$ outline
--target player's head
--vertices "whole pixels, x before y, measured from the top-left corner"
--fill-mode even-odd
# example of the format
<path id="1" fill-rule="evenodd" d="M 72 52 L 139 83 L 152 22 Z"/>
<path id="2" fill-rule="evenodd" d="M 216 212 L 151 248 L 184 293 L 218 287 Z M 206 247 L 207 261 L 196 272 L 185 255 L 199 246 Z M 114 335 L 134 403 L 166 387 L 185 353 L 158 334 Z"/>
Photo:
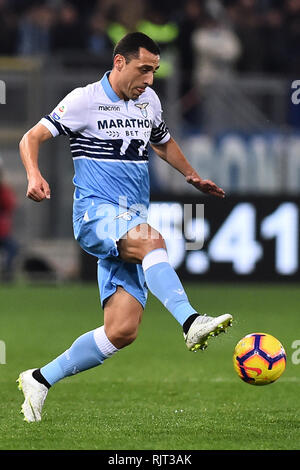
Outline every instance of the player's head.
<path id="1" fill-rule="evenodd" d="M 147 51 L 156 56 L 160 56 L 160 51 L 159 47 L 150 37 L 143 33 L 139 32 L 132 32 L 134 33 L 129 33 L 122 38 L 116 45 L 113 52 L 113 59 L 118 54 L 122 55 L 128 64 L 132 59 L 137 59 L 140 54 L 140 48 L 146 49 Z"/>
<path id="2" fill-rule="evenodd" d="M 116 45 L 113 54 L 113 69 L 116 80 L 115 86 L 117 86 L 119 94 L 125 99 L 136 99 L 140 96 L 147 86 L 152 85 L 155 71 L 159 68 L 160 50 L 158 46 L 151 38 L 144 34 L 139 32 L 126 34 Z"/>

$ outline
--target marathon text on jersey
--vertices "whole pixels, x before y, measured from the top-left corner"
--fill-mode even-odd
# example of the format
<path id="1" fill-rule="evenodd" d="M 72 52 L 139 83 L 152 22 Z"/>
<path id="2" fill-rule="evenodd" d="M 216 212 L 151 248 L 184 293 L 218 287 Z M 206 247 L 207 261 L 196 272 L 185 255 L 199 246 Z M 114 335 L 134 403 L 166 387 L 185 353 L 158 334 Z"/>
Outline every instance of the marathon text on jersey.
<path id="1" fill-rule="evenodd" d="M 153 124 L 153 121 L 149 119 L 143 119 L 129 118 L 131 119 L 126 119 L 124 120 L 120 119 L 116 119 L 104 120 L 98 121 L 98 128 L 99 130 L 103 129 L 120 128 L 126 128 L 128 127 L 133 128 L 137 127 L 138 128 L 152 128 Z"/>

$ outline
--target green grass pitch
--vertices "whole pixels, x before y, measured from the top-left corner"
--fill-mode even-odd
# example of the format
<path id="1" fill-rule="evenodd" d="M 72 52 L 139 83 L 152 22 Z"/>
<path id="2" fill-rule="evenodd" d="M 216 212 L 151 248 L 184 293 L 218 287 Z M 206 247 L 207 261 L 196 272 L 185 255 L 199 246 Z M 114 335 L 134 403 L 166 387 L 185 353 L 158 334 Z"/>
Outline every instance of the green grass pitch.
<path id="1" fill-rule="evenodd" d="M 66 379 L 55 385 L 49 392 L 44 409 L 43 422 L 27 424 L 19 412 L 23 396 L 17 389 L 16 380 L 20 371 L 44 365 L 66 349 L 79 335 L 102 324 L 103 315 L 99 302 L 97 285 L 75 285 L 55 287 L 14 286 L 0 287 L 0 338 L 6 345 L 6 364 L 0 364 L 0 450 L 32 449 L 37 450 L 79 449 L 132 450 L 230 450 L 270 450 L 299 449 L 300 421 L 299 402 L 300 364 L 293 363 L 293 342 L 300 339 L 299 319 L 300 289 L 295 285 L 209 285 L 200 283 L 186 286 L 191 303 L 204 313 L 211 314 L 230 312 L 234 317 L 234 324 L 227 334 L 211 339 L 207 350 L 192 354 L 186 348 L 179 325 L 154 297 L 150 294 L 138 338 L 135 342 L 99 367 Z M 269 332 L 283 343 L 287 353 L 287 369 L 276 383 L 263 387 L 255 387 L 242 382 L 233 370 L 232 361 L 233 349 L 240 338 L 251 332 Z"/>

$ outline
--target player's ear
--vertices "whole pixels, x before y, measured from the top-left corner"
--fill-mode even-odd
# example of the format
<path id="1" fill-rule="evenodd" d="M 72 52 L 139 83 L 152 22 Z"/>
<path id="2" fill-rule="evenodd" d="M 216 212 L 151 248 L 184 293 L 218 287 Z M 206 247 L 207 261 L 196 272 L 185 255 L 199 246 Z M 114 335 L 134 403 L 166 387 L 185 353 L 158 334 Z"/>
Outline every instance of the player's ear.
<path id="1" fill-rule="evenodd" d="M 114 63 L 114 67 L 120 72 L 124 67 L 126 65 L 126 61 L 124 56 L 120 54 L 116 54 L 116 55 L 113 62 Z"/>

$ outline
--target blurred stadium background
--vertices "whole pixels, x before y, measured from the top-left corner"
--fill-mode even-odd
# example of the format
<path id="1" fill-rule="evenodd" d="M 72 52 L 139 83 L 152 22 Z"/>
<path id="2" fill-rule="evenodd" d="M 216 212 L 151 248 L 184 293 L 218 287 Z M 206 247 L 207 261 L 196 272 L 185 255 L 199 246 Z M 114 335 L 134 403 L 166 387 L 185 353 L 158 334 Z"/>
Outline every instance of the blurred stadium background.
<path id="1" fill-rule="evenodd" d="M 203 250 L 187 251 L 182 241 L 169 242 L 173 262 L 185 280 L 225 280 L 229 279 L 282 280 L 299 279 L 299 236 L 300 146 L 299 126 L 300 122 L 297 88 L 300 77 L 300 0 L 163 0 L 84 0 L 61 1 L 0 0 L 0 78 L 6 92 L 1 98 L 0 113 L 0 152 L 5 180 L 15 191 L 17 202 L 12 234 L 20 247 L 16 261 L 16 279 L 41 280 L 43 272 L 46 280 L 66 281 L 95 279 L 95 268 L 80 250 L 73 238 L 71 219 L 73 188 L 72 184 L 73 170 L 67 139 L 57 138 L 43 146 L 40 158 L 41 167 L 52 188 L 52 199 L 40 205 L 26 199 L 26 176 L 19 157 L 18 144 L 23 134 L 54 107 L 72 89 L 100 79 L 105 71 L 111 68 L 112 47 L 127 32 L 137 30 L 145 32 L 160 44 L 162 50 L 161 67 L 154 86 L 160 95 L 167 123 L 173 136 L 181 145 L 192 164 L 203 177 L 211 178 L 227 192 L 227 201 L 212 201 L 202 197 L 185 182 L 184 178 L 157 158 L 150 161 L 153 208 L 164 201 L 163 214 L 171 214 L 173 225 L 182 223 L 184 203 L 205 203 L 205 242 Z M 191 216 L 191 222 L 197 222 L 197 216 Z"/>

